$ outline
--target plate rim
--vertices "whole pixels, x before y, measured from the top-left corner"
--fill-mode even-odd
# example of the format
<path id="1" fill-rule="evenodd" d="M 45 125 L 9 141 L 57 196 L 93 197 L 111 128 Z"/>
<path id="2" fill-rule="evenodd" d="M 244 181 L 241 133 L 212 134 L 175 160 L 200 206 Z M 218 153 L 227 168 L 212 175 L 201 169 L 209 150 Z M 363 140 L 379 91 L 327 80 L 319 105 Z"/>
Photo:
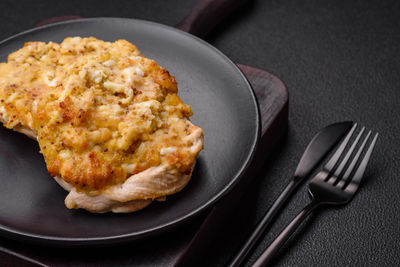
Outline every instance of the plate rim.
<path id="1" fill-rule="evenodd" d="M 247 78 L 236 64 L 226 55 L 221 51 L 209 43 L 198 37 L 174 27 L 151 21 L 141 19 L 117 17 L 95 17 L 76 19 L 53 23 L 37 27 L 18 33 L 0 41 L 0 46 L 21 36 L 34 32 L 61 25 L 100 21 L 124 21 L 147 24 L 173 31 L 191 38 L 217 53 L 223 59 L 236 70 L 247 86 L 246 87 L 251 97 L 251 101 L 256 112 L 255 123 L 255 134 L 252 138 L 252 142 L 250 146 L 251 150 L 244 160 L 244 164 L 241 167 L 233 176 L 229 183 L 224 186 L 225 187 L 203 204 L 184 215 L 160 225 L 143 230 L 130 233 L 109 236 L 93 237 L 61 237 L 38 234 L 34 234 L 9 228 L 0 224 L 0 232 L 3 236 L 32 243 L 46 245 L 54 245 L 63 247 L 78 246 L 95 246 L 113 244 L 133 241 L 159 234 L 164 231 L 170 230 L 182 224 L 204 212 L 213 206 L 222 198 L 227 195 L 244 175 L 253 159 L 261 138 L 261 117 L 259 105 L 253 88 Z"/>

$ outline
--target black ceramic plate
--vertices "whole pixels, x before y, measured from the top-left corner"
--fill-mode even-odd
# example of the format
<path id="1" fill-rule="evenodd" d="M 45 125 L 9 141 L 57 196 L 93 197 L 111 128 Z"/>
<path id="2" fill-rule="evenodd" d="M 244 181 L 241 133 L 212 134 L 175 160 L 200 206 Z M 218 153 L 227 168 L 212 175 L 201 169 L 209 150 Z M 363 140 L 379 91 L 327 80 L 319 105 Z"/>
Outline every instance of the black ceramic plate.
<path id="1" fill-rule="evenodd" d="M 242 175 L 251 160 L 259 139 L 260 123 L 259 113 L 255 96 L 247 80 L 239 70 L 225 55 L 202 40 L 170 27 L 139 20 L 112 18 L 96 18 L 60 23 L 42 27 L 19 34 L 0 43 L 0 61 L 4 63 L 8 54 L 20 48 L 28 41 L 60 42 L 67 36 L 93 36 L 106 41 L 125 39 L 135 44 L 146 57 L 153 59 L 175 76 L 179 87 L 179 94 L 184 102 L 191 105 L 194 113 L 192 121 L 204 129 L 205 147 L 199 156 L 192 179 L 184 190 L 172 196 L 167 197 L 167 201 L 153 204 L 141 211 L 129 214 L 94 214 L 81 210 L 68 210 L 64 205 L 65 192 L 47 173 L 44 161 L 36 142 L 16 132 L 0 127 L 0 231 L 1 235 L 25 241 L 37 242 L 44 244 L 72 246 L 77 245 L 94 245 L 116 243 L 146 237 L 178 225 L 209 207 L 230 190 Z"/>

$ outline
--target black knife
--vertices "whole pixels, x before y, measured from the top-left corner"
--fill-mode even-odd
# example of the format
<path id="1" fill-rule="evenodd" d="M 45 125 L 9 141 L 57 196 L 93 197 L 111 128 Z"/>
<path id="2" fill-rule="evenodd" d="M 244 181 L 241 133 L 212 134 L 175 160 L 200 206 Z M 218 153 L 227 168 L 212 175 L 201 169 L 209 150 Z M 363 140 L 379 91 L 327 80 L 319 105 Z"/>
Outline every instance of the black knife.
<path id="1" fill-rule="evenodd" d="M 305 178 L 307 178 L 323 159 L 346 133 L 351 129 L 353 122 L 348 121 L 346 122 L 342 122 L 329 125 L 316 134 L 307 147 L 301 158 L 294 175 L 289 183 L 259 223 L 246 242 L 232 260 L 229 265 L 231 267 L 239 266 L 264 232 L 275 216 L 281 209 L 288 199 Z"/>

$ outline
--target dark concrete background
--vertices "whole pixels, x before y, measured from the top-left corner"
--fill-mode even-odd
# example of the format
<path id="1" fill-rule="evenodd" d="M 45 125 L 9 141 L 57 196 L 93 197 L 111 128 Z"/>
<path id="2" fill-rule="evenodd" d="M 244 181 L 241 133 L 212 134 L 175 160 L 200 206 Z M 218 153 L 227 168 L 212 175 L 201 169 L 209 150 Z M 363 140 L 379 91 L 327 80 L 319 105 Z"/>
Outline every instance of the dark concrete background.
<path id="1" fill-rule="evenodd" d="M 251 207 L 239 207 L 232 221 L 238 221 L 242 229 L 224 233 L 204 260 L 204 266 L 223 266 L 228 260 L 284 187 L 292 174 L 305 147 L 317 130 L 333 122 L 345 120 L 355 120 L 381 133 L 380 138 L 366 175 L 366 180 L 358 194 L 351 203 L 345 206 L 326 209 L 315 213 L 282 251 L 274 262 L 278 266 L 400 266 L 400 260 L 400 178 L 399 174 L 400 146 L 400 1 L 334 1 L 258 0 L 226 20 L 209 35 L 207 40 L 227 55 L 234 61 L 270 71 L 282 79 L 288 87 L 290 95 L 289 134 L 266 165 L 265 170 L 247 196 L 251 203 Z M 143 19 L 174 26 L 188 13 L 195 1 L 180 0 L 168 1 L 159 0 L 147 1 L 0 1 L 0 40 L 29 28 L 47 18 L 64 15 L 79 15 L 85 17 L 110 16 Z M 290 202 L 249 259 L 249 264 L 254 261 L 279 232 L 310 200 L 304 185 Z M 128 264 L 149 265 L 152 257 L 157 258 L 152 251 L 148 241 L 139 251 Z M 166 261 L 154 261 L 160 265 Z"/>

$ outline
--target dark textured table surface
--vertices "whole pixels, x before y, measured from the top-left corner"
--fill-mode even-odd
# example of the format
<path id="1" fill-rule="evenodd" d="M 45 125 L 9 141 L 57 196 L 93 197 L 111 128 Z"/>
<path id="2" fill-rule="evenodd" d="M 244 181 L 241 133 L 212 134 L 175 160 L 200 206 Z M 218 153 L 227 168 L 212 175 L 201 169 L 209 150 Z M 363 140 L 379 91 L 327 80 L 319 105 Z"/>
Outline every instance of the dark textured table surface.
<path id="1" fill-rule="evenodd" d="M 208 41 L 230 57 L 234 61 L 270 71 L 282 79 L 288 87 L 290 95 L 289 130 L 288 135 L 265 165 L 263 172 L 246 196 L 246 207 L 240 206 L 232 219 L 233 224 L 240 227 L 227 227 L 205 260 L 204 265 L 213 266 L 223 266 L 235 252 L 253 227 L 285 186 L 308 142 L 316 131 L 326 125 L 340 120 L 355 120 L 381 133 L 362 188 L 351 203 L 345 206 L 325 209 L 313 214 L 297 235 L 285 247 L 274 262 L 278 266 L 400 266 L 400 178 L 398 174 L 400 155 L 400 1 L 334 1 L 258 0 L 225 21 L 208 36 Z M 66 15 L 79 15 L 85 17 L 111 16 L 143 19 L 174 26 L 189 12 L 195 0 L 111 1 L 6 1 L 0 2 L 0 40 L 32 27 L 41 21 L 50 17 Z M 292 199 L 250 257 L 248 265 L 255 260 L 276 235 L 310 200 L 304 185 Z M 136 259 L 126 263 L 140 265 L 163 264 L 169 250 L 167 237 L 161 237 L 133 245 L 131 252 Z M 164 261 L 151 250 L 152 242 L 165 244 Z M 111 264 L 118 255 L 103 255 L 102 264 Z"/>

